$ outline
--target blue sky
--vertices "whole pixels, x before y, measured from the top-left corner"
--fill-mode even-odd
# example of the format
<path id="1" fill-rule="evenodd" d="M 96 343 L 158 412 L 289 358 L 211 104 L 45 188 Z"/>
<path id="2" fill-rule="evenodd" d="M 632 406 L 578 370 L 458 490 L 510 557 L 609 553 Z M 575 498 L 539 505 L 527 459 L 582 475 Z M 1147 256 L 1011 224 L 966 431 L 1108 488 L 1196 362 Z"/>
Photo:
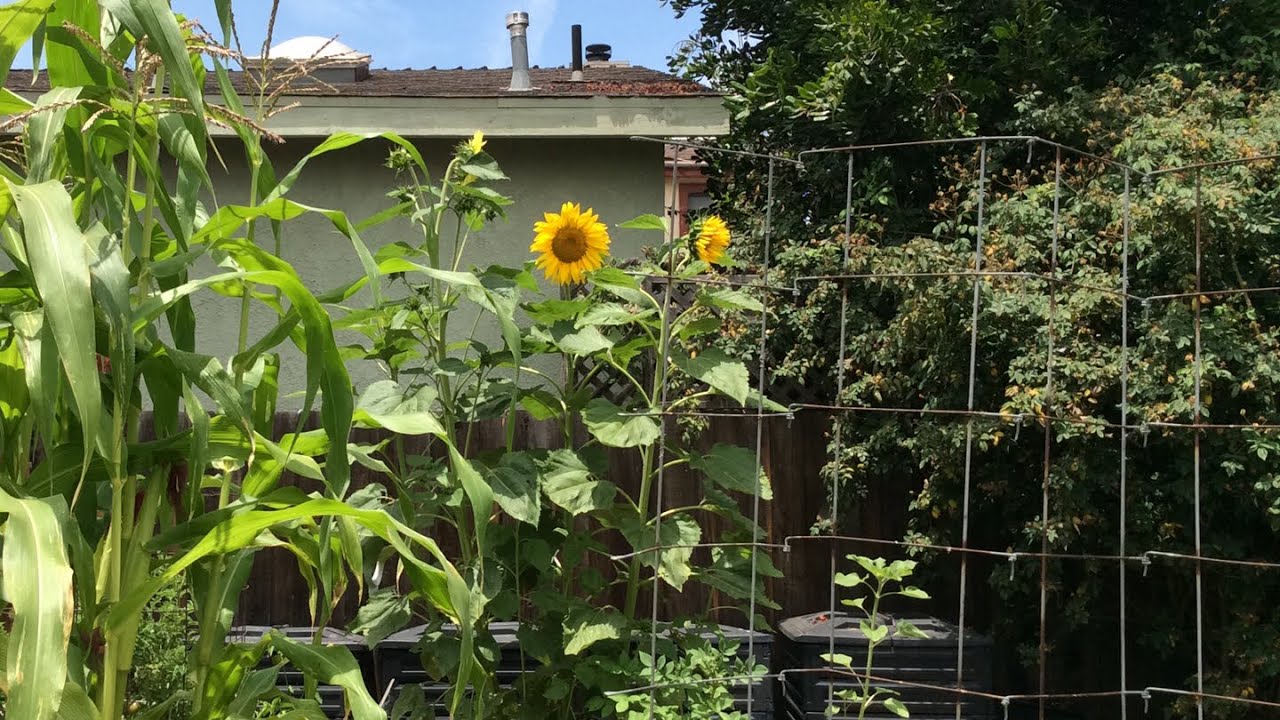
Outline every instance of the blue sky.
<path id="1" fill-rule="evenodd" d="M 671 9 L 655 0 L 281 0 L 274 41 L 301 35 L 335 36 L 354 49 L 373 54 L 373 67 L 400 68 L 510 66 L 509 39 L 505 26 L 505 14 L 516 9 L 527 11 L 532 19 L 529 31 L 531 62 L 536 65 L 568 65 L 570 60 L 570 26 L 575 23 L 584 25 L 584 43 L 608 43 L 614 47 L 614 59 L 666 70 L 666 59 L 696 28 L 698 19 L 690 17 L 677 21 Z M 236 0 L 234 7 L 244 52 L 256 55 L 264 38 L 270 0 Z M 172 0 L 175 10 L 200 20 L 216 35 L 217 21 L 212 0 Z"/>

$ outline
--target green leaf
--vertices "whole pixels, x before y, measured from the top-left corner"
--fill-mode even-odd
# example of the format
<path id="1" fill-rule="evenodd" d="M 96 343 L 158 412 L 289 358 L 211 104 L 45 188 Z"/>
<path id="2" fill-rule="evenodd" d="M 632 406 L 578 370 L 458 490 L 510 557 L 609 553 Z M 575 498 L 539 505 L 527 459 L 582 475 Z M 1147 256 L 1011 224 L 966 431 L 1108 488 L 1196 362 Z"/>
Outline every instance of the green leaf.
<path id="1" fill-rule="evenodd" d="M 180 167 L 191 170 L 193 179 L 197 179 L 204 187 L 212 188 L 212 181 L 207 170 L 207 158 L 201 138 L 203 133 L 198 134 L 192 130 L 193 119 L 187 114 L 175 112 L 164 112 L 157 115 L 157 130 L 166 151 L 173 157 L 179 160 Z M 195 188 L 199 188 L 201 184 L 196 184 Z M 184 237 L 191 233 L 187 232 Z"/>
<path id="2" fill-rule="evenodd" d="M 696 295 L 695 302 L 699 305 L 718 309 L 739 311 L 762 312 L 764 308 L 759 299 L 745 290 L 734 288 L 717 288 L 703 290 Z"/>
<path id="3" fill-rule="evenodd" d="M 172 361 L 175 367 L 188 381 L 212 397 L 224 415 L 245 433 L 246 439 L 254 442 L 253 420 L 251 413 L 233 378 L 229 375 L 216 358 L 168 348 L 163 351 Z"/>
<path id="4" fill-rule="evenodd" d="M 525 453 L 505 453 L 496 467 L 482 467 L 493 491 L 493 497 L 501 508 L 511 517 L 534 526 L 538 525 L 541 514 L 541 505 L 537 482 L 539 471 L 531 458 Z"/>
<path id="5" fill-rule="evenodd" d="M 367 645 L 372 648 L 390 635 L 403 629 L 412 618 L 409 597 L 402 595 L 394 588 L 385 588 L 374 591 L 360 608 L 349 629 L 353 632 L 364 636 Z"/>
<path id="6" fill-rule="evenodd" d="M 894 626 L 895 632 L 895 636 L 900 637 L 914 639 L 930 639 L 928 635 L 911 622 L 904 620 L 897 620 Z"/>
<path id="7" fill-rule="evenodd" d="M 885 708 L 899 717 L 905 718 L 909 717 L 909 712 L 905 705 L 896 698 L 888 697 L 882 701 Z"/>
<path id="8" fill-rule="evenodd" d="M 489 159 L 487 162 L 472 162 L 459 166 L 459 171 L 485 181 L 494 181 L 507 180 L 508 178 L 500 169 L 497 163 Z"/>
<path id="9" fill-rule="evenodd" d="M 844 599 L 841 601 L 843 605 L 865 611 L 865 597 L 860 597 L 853 599 Z"/>
<path id="10" fill-rule="evenodd" d="M 617 227 L 627 229 L 650 230 L 665 232 L 668 230 L 668 224 L 663 218 L 653 214 L 643 214 L 624 222 L 620 223 Z"/>
<path id="11" fill-rule="evenodd" d="M 77 87 L 55 87 L 38 98 L 35 113 L 27 125 L 28 159 L 28 184 L 35 184 L 47 181 L 58 180 L 59 152 L 64 146 L 63 132 L 66 117 L 71 107 L 78 99 L 81 89 Z"/>
<path id="12" fill-rule="evenodd" d="M 590 274 L 588 279 L 598 287 L 611 294 L 635 305 L 658 308 L 657 302 L 641 288 L 638 280 L 633 276 L 618 268 L 607 266 Z"/>
<path id="13" fill-rule="evenodd" d="M 248 673 L 239 686 L 234 697 L 227 706 L 226 711 L 227 717 L 235 720 L 255 718 L 258 706 L 263 697 L 275 689 L 280 667 L 278 665 Z"/>
<path id="14" fill-rule="evenodd" d="M 708 586 L 718 589 L 734 599 L 745 601 L 754 596 L 759 606 L 775 609 L 780 607 L 766 595 L 765 578 L 782 576 L 767 553 L 762 551 L 753 552 L 749 547 L 712 548 L 712 564 L 699 570 L 701 581 Z M 756 575 L 754 587 L 752 581 L 753 556 Z"/>
<path id="15" fill-rule="evenodd" d="M 551 502 L 575 516 L 612 507 L 617 488 L 612 483 L 594 478 L 591 472 L 578 456 L 572 450 L 560 449 L 551 452 L 541 464 L 541 482 L 543 491 Z"/>
<path id="16" fill-rule="evenodd" d="M 607 609 L 581 609 L 573 612 L 565 619 L 564 630 L 565 643 L 564 650 L 565 655 L 576 656 L 599 641 L 619 639 L 626 626 L 626 620 L 617 610 Z"/>
<path id="17" fill-rule="evenodd" d="M 202 699 L 202 704 L 206 711 L 196 715 L 192 720 L 205 720 L 217 714 L 212 710 L 232 709 L 240 704 L 246 693 L 240 693 L 245 678 L 261 661 L 269 649 L 270 635 L 251 645 L 237 644 L 226 644 L 221 646 L 205 671 L 203 686 L 194 688 L 195 694 Z M 238 720 L 245 720 L 242 715 Z"/>
<path id="18" fill-rule="evenodd" d="M 534 337 L 554 346 L 568 355 L 588 356 L 613 347 L 613 342 L 603 335 L 596 327 L 588 325 L 577 327 L 571 322 L 563 321 L 554 324 L 550 328 L 536 327 L 532 332 Z"/>
<path id="19" fill-rule="evenodd" d="M 726 489 L 754 495 L 758 488 L 761 500 L 772 500 L 773 496 L 770 482 L 763 470 L 757 463 L 755 453 L 739 446 L 716 443 L 707 455 L 695 454 L 690 457 L 690 465 L 693 469 L 701 471 L 710 480 Z"/>
<path id="20" fill-rule="evenodd" d="M 325 433 L 330 439 L 330 455 L 324 469 L 327 486 L 335 496 L 344 496 L 350 479 L 350 466 L 346 461 L 346 446 L 353 419 L 353 406 L 350 378 L 333 336 L 332 326 L 327 313 L 290 268 L 290 271 L 253 272 L 247 275 L 255 282 L 277 287 L 287 296 L 300 316 L 306 340 L 306 395 L 302 408 L 304 416 L 311 408 L 317 391 L 322 393 L 320 416 Z"/>
<path id="21" fill-rule="evenodd" d="M 565 411 L 558 396 L 545 390 L 535 388 L 528 390 L 521 391 L 519 400 L 522 407 L 535 420 L 547 420 L 557 418 Z"/>
<path id="22" fill-rule="evenodd" d="M 550 325 L 561 321 L 572 320 L 588 310 L 591 304 L 586 298 L 564 299 L 553 298 L 525 306 L 525 313 L 535 322 Z"/>
<path id="23" fill-rule="evenodd" d="M 355 420 L 368 426 L 384 428 L 403 435 L 421 435 L 428 434 L 442 436 L 444 431 L 433 410 L 435 391 L 425 386 L 407 397 L 399 384 L 391 380 L 384 380 L 370 384 L 360 398 L 356 409 Z"/>
<path id="24" fill-rule="evenodd" d="M 834 665 L 847 668 L 851 667 L 853 659 L 850 655 L 839 653 L 822 653 L 820 657 L 823 660 Z"/>
<path id="25" fill-rule="evenodd" d="M 635 447 L 653 444 L 659 437 L 661 432 L 659 424 L 655 418 L 642 414 L 628 414 L 615 404 L 604 398 L 595 398 L 586 404 L 582 411 L 582 419 L 593 436 L 605 445 L 613 447 Z"/>
<path id="26" fill-rule="evenodd" d="M 468 460 L 451 443 L 448 447 L 451 468 L 457 480 L 463 488 L 471 507 L 474 523 L 474 532 L 477 548 L 482 555 L 488 551 L 487 534 L 492 507 L 495 501 L 493 490 L 483 479 Z"/>
<path id="27" fill-rule="evenodd" d="M 405 686 L 396 699 L 389 716 L 390 720 L 412 720 L 418 718 L 430 717 L 435 711 L 435 704 L 428 701 L 425 696 L 421 684 L 410 684 Z"/>
<path id="28" fill-rule="evenodd" d="M 192 66 L 181 27 L 166 0 L 102 0 L 102 6 L 119 19 L 138 39 L 145 35 L 149 37 L 148 50 L 160 55 L 177 95 L 186 99 L 198 122 L 193 127 L 203 128 L 204 116 L 203 88 Z"/>
<path id="29" fill-rule="evenodd" d="M 73 617 L 72 573 L 55 509 L 47 501 L 14 498 L 0 489 L 0 512 L 7 513 L 0 569 L 4 598 L 12 607 L 13 623 L 5 661 L 8 717 L 35 720 L 52 720 L 56 715 L 63 693 L 67 675 L 67 645 Z"/>
<path id="30" fill-rule="evenodd" d="M 925 600 L 930 599 L 929 593 L 917 587 L 911 586 L 903 588 L 899 591 L 901 595 L 911 598 Z"/>
<path id="31" fill-rule="evenodd" d="M 722 351 L 716 348 L 706 350 L 694 357 L 674 357 L 675 364 L 685 373 L 708 385 L 717 391 L 735 400 L 741 405 L 745 405 L 750 385 L 750 376 L 744 364 L 729 357 Z"/>
<path id="32" fill-rule="evenodd" d="M 352 517 L 365 528 L 395 548 L 416 591 L 420 592 L 441 611 L 456 619 L 465 619 L 466 606 L 455 607 L 453 597 L 467 597 L 466 584 L 434 541 L 405 526 L 381 510 L 361 510 L 334 499 L 317 498 L 277 510 L 251 510 L 222 519 L 205 533 L 193 547 L 167 567 L 164 573 L 131 591 L 114 606 L 108 615 L 105 625 L 114 628 L 141 609 L 155 592 L 205 557 L 234 552 L 253 545 L 262 531 L 305 518 L 336 516 Z M 419 559 L 405 539 L 429 553 L 441 567 L 434 567 Z"/>
<path id="33" fill-rule="evenodd" d="M 648 308 L 642 310 L 634 307 L 625 306 L 618 303 L 606 302 L 591 304 L 577 321 L 577 327 L 596 326 L 610 326 L 627 325 L 656 316 L 656 309 Z"/>
<path id="34" fill-rule="evenodd" d="M 58 720 L 98 720 L 100 716 L 95 705 L 83 688 L 74 682 L 68 682 L 64 687 L 62 699 L 57 714 Z"/>
<path id="35" fill-rule="evenodd" d="M 427 169 L 426 163 L 417 148 L 410 142 L 395 133 L 366 133 L 360 134 L 341 131 L 331 135 L 305 156 L 284 176 L 278 182 L 269 195 L 265 196 L 263 202 L 267 203 L 282 197 L 290 191 L 304 168 L 310 160 L 330 152 L 346 148 L 373 138 L 382 138 L 390 141 L 407 151 L 419 169 L 425 173 Z"/>
<path id="36" fill-rule="evenodd" d="M 0 86 L 2 86 L 18 53 L 40 26 L 49 10 L 53 4 L 53 0 L 20 0 L 0 8 Z"/>
<path id="37" fill-rule="evenodd" d="M 90 37 L 96 38 L 100 36 L 100 9 L 97 0 L 58 0 L 53 6 L 46 20 L 46 61 L 51 85 L 55 87 L 75 87 L 99 84 L 98 80 L 106 78 L 105 68 L 99 59 L 82 52 L 83 42 L 62 28 L 65 22 L 81 28 Z"/>
<path id="38" fill-rule="evenodd" d="M 84 237 L 76 224 L 71 197 L 59 182 L 50 181 L 32 186 L 10 186 L 23 224 L 25 247 L 38 290 L 44 304 L 44 318 L 49 327 L 78 412 L 85 437 L 82 477 L 87 468 L 96 442 L 101 412 L 101 400 L 94 344 L 89 339 L 94 338 L 94 311 Z M 44 378 L 44 382 L 56 384 L 54 378 Z"/>
<path id="39" fill-rule="evenodd" d="M 386 714 L 372 697 L 366 686 L 359 666 L 350 650 L 341 646 L 325 646 L 295 643 L 276 630 L 271 634 L 271 644 L 296 667 L 313 676 L 321 683 L 335 685 L 343 688 L 348 710 L 356 720 L 386 720 Z"/>
<path id="40" fill-rule="evenodd" d="M 855 587 L 862 582 L 863 576 L 856 573 L 849 573 L 837 572 L 834 579 L 835 585 L 842 587 Z"/>
<path id="41" fill-rule="evenodd" d="M 635 525 L 623 526 L 622 531 L 634 551 L 639 552 L 644 566 L 653 567 L 658 558 L 658 576 L 677 589 L 681 589 L 692 575 L 693 571 L 691 560 L 694 548 L 701 540 L 701 526 L 685 513 L 662 519 L 660 530 L 655 540 L 655 524 L 651 522 L 640 526 Z"/>
<path id="42" fill-rule="evenodd" d="M 889 625 L 879 624 L 874 625 L 869 621 L 864 619 L 859 621 L 859 628 L 863 635 L 867 638 L 870 643 L 875 644 L 879 643 L 887 637 L 890 630 Z"/>

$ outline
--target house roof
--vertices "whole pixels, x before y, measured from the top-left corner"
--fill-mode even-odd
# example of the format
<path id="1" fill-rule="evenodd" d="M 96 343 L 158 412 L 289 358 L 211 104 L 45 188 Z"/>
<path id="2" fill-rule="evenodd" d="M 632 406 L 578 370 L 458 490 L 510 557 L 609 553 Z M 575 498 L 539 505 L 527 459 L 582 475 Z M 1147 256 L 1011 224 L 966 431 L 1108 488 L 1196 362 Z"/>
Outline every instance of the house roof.
<path id="1" fill-rule="evenodd" d="M 716 92 L 697 83 L 643 66 L 586 67 L 583 81 L 573 82 L 569 68 L 531 68 L 530 73 L 534 88 L 530 91 L 510 91 L 511 70 L 507 68 L 449 69 L 372 69 L 366 79 L 350 82 L 311 83 L 294 86 L 288 94 L 348 97 L 453 98 L 543 97 L 554 98 L 595 97 L 658 97 L 719 96 Z M 33 83 L 31 70 L 12 70 L 5 86 L 16 92 L 43 92 L 49 88 L 47 78 L 42 71 Z M 243 71 L 232 71 L 230 75 L 234 88 L 247 95 L 256 90 L 252 77 Z M 211 74 L 206 83 L 208 90 L 217 92 L 216 81 Z"/>
<path id="2" fill-rule="evenodd" d="M 720 94 L 694 82 L 640 66 L 616 65 L 586 67 L 584 81 L 573 82 L 569 68 L 532 68 L 533 91 L 509 91 L 510 69 L 477 69 L 371 70 L 367 79 L 298 83 L 283 94 L 294 109 L 271 117 L 265 127 L 285 137 L 325 137 L 336 131 L 376 133 L 390 131 L 409 137 L 467 137 L 477 128 L 494 137 L 701 137 L 725 135 L 729 130 L 729 118 Z M 46 74 L 14 69 L 4 83 L 8 89 L 31 100 L 50 89 Z M 257 94 L 254 77 L 243 71 L 231 72 L 231 83 L 244 98 Z M 213 74 L 205 79 L 210 95 L 218 92 Z M 215 127 L 214 135 L 229 132 Z"/>

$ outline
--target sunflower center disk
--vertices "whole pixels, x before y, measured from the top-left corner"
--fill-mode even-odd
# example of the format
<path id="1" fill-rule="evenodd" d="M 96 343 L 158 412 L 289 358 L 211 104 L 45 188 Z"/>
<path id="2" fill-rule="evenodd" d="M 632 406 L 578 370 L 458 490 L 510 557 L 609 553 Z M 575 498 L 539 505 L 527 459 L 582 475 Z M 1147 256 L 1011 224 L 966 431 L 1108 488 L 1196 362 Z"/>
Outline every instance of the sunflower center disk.
<path id="1" fill-rule="evenodd" d="M 552 250 L 557 259 L 564 263 L 572 263 L 581 259 L 587 253 L 588 247 L 585 235 L 579 228 L 563 228 L 557 232 L 552 242 Z"/>

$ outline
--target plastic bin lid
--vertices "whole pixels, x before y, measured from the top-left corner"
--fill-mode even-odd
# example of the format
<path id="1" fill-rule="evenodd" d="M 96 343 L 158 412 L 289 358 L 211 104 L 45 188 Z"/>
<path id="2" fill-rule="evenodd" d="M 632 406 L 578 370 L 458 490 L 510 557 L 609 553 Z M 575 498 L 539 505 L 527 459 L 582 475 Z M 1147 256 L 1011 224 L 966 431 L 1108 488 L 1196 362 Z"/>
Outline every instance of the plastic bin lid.
<path id="1" fill-rule="evenodd" d="M 316 631 L 316 627 L 300 626 L 285 626 L 277 627 L 258 625 L 243 625 L 230 628 L 227 635 L 227 641 L 243 644 L 253 644 L 272 631 L 278 631 L 288 639 L 296 642 L 310 643 Z M 358 646 L 363 647 L 365 643 L 364 637 L 335 628 L 326 627 L 321 629 L 321 644 L 326 645 Z"/>
<path id="2" fill-rule="evenodd" d="M 424 624 L 404 629 L 389 636 L 377 645 L 380 649 L 414 649 L 421 640 L 429 626 Z M 498 621 L 490 624 L 489 628 L 497 644 L 501 648 L 514 647 L 518 645 L 517 634 L 519 627 L 519 623 L 514 621 Z M 442 626 L 441 630 L 446 633 L 457 633 L 457 626 L 450 623 Z"/>
<path id="3" fill-rule="evenodd" d="M 842 612 L 834 613 L 821 612 L 786 619 L 779 624 L 779 631 L 792 642 L 811 644 L 824 644 L 830 641 L 833 626 L 837 646 L 866 646 L 867 640 L 859 629 L 859 618 Z M 943 646 L 956 646 L 958 637 L 958 626 L 936 618 L 920 616 L 897 616 L 881 613 L 877 618 L 880 624 L 892 625 L 900 620 L 910 622 L 927 635 L 927 639 L 891 637 L 893 645 L 922 647 Z M 991 646 L 991 639 L 966 629 L 964 642 L 969 646 Z"/>
<path id="4" fill-rule="evenodd" d="M 710 639 L 718 635 L 727 640 L 740 642 L 744 645 L 747 644 L 749 638 L 754 637 L 754 645 L 768 645 L 773 643 L 774 639 L 773 635 L 757 629 L 753 632 L 748 628 L 726 625 L 717 625 L 718 632 L 709 630 L 702 633 L 703 637 Z"/>

